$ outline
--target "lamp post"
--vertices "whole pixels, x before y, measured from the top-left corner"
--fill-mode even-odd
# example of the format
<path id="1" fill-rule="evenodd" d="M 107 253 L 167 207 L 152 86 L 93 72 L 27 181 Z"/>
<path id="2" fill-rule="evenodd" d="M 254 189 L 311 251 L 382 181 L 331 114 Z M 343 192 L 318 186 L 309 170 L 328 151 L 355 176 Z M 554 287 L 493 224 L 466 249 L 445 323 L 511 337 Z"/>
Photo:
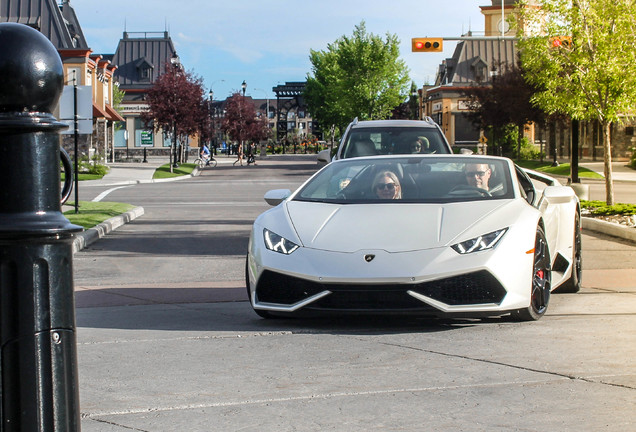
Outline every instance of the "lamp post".
<path id="1" fill-rule="evenodd" d="M 212 118 L 213 134 L 213 155 L 217 155 L 218 135 L 216 127 L 217 123 L 216 121 L 218 114 L 217 108 L 213 107 L 213 100 L 214 102 L 213 95 L 214 95 L 213 86 L 218 82 L 225 82 L 225 79 L 214 80 L 210 85 L 209 96 L 210 110 L 210 114 Z"/>
<path id="2" fill-rule="evenodd" d="M 417 87 L 413 86 L 411 95 L 412 99 L 411 108 L 415 108 L 416 112 L 411 112 L 412 119 L 420 120 L 419 106 L 418 99 L 418 94 Z"/>
<path id="3" fill-rule="evenodd" d="M 216 155 L 216 144 L 215 138 L 216 130 L 215 119 L 213 115 L 213 97 L 214 93 L 212 89 L 210 89 L 208 95 L 209 96 L 208 103 L 208 114 L 211 126 L 212 126 L 210 131 L 211 133 L 210 139 L 211 153 L 212 155 Z"/>
<path id="4" fill-rule="evenodd" d="M 178 168 L 179 166 L 177 162 L 178 147 L 177 144 L 177 125 L 173 121 L 173 142 L 174 140 L 173 147 L 173 162 L 171 166 L 173 168 Z M 175 51 L 170 59 L 170 63 L 174 68 L 175 73 L 181 69 L 181 65 L 179 57 Z"/>
<path id="5" fill-rule="evenodd" d="M 245 80 L 244 79 L 241 85 L 243 94 L 243 96 L 245 96 L 246 89 L 247 85 Z"/>

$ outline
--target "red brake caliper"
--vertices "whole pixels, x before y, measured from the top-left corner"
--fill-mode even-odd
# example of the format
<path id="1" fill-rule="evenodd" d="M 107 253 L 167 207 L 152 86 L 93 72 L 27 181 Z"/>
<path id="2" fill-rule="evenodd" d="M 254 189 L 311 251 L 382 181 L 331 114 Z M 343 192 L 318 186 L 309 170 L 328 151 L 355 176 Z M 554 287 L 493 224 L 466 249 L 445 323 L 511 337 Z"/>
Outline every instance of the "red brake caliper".
<path id="1" fill-rule="evenodd" d="M 536 275 L 539 279 L 543 279 L 544 277 L 544 273 L 543 269 L 539 269 L 538 271 L 537 269 Z"/>

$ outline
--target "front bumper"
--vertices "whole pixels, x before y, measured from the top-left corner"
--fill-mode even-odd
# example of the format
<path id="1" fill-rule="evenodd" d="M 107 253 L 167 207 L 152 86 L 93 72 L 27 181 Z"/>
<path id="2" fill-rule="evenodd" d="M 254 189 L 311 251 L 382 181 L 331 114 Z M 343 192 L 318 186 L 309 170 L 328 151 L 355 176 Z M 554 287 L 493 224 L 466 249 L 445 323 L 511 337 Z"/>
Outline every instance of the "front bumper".
<path id="1" fill-rule="evenodd" d="M 380 250 L 338 253 L 302 248 L 288 256 L 278 254 L 252 244 L 248 258 L 248 278 L 252 305 L 256 309 L 278 312 L 295 312 L 301 310 L 350 312 L 411 312 L 434 315 L 447 314 L 501 314 L 525 307 L 529 304 L 532 262 L 532 255 L 511 251 L 504 245 L 493 250 L 460 256 L 449 247 L 398 253 L 390 253 Z M 370 263 L 364 259 L 365 255 L 375 255 Z"/>

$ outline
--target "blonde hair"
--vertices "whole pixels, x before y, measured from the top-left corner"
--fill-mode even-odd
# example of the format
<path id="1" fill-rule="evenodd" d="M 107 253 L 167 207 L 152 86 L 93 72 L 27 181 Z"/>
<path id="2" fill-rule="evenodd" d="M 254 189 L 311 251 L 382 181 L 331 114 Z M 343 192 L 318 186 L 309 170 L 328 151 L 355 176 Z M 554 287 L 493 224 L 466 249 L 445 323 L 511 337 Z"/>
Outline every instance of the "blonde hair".
<path id="1" fill-rule="evenodd" d="M 388 177 L 394 182 L 395 186 L 395 194 L 394 199 L 401 199 L 402 197 L 401 190 L 401 186 L 398 178 L 396 174 L 391 171 L 382 171 L 375 176 L 373 183 L 373 190 L 375 191 L 376 187 L 379 183 L 382 178 Z"/>

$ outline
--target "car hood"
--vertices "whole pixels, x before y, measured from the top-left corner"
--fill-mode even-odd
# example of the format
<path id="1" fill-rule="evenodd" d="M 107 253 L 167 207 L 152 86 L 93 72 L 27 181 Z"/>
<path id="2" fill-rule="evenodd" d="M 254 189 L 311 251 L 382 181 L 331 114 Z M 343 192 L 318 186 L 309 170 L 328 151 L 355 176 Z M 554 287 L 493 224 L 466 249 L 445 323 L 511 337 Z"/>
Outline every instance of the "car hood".
<path id="1" fill-rule="evenodd" d="M 441 204 L 353 204 L 341 205 L 322 203 L 295 201 L 286 201 L 285 206 L 293 226 L 303 246 L 323 250 L 350 253 L 362 250 L 384 250 L 388 252 L 403 252 L 427 249 L 445 246 L 498 209 L 506 205 L 511 200 L 496 200 Z M 498 221 L 499 227 L 504 226 Z"/>

